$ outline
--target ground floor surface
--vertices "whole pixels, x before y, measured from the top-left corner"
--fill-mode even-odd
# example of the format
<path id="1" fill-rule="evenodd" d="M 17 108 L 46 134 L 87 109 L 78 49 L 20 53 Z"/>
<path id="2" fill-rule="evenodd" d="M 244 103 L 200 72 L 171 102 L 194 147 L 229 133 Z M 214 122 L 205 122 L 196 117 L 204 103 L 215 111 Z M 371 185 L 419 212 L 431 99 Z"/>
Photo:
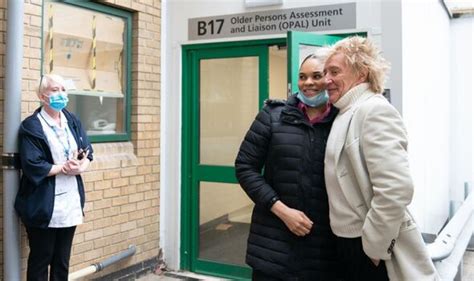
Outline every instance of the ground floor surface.
<path id="1" fill-rule="evenodd" d="M 167 272 L 162 275 L 156 275 L 152 273 L 138 279 L 135 281 L 162 281 L 185 280 L 190 281 L 201 280 L 228 280 L 226 279 L 221 279 L 213 277 L 210 277 L 189 273 L 171 272 Z M 467 250 L 464 256 L 463 265 L 462 281 L 470 280 L 474 280 L 474 251 Z"/>

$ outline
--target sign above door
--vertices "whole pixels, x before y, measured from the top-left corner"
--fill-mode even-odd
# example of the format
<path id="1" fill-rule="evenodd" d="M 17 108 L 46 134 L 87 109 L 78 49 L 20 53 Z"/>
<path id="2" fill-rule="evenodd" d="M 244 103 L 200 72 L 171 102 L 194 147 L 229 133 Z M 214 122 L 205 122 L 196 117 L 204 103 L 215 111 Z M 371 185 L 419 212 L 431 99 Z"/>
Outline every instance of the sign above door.
<path id="1" fill-rule="evenodd" d="M 356 28 L 356 3 L 345 3 L 341 4 L 307 7 L 255 12 L 225 15 L 208 17 L 192 18 L 188 20 L 188 40 L 194 40 L 224 38 L 232 37 L 277 34 L 285 34 L 288 30 L 301 31 L 324 31 L 329 30 L 352 29 Z"/>

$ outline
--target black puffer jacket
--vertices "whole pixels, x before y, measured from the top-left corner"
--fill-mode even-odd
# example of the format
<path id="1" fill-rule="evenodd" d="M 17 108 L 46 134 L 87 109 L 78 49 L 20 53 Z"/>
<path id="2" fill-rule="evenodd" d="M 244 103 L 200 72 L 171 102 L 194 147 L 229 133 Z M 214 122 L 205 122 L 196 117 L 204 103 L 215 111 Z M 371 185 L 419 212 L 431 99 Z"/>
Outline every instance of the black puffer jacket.
<path id="1" fill-rule="evenodd" d="M 324 178 L 324 158 L 326 142 L 333 121 L 337 113 L 337 109 L 331 107 L 331 112 L 322 122 L 311 125 L 297 105 L 299 101 L 293 94 L 286 103 L 282 101 L 267 101 L 265 106 L 257 116 L 241 145 L 235 164 L 237 177 L 242 187 L 255 204 L 248 241 L 246 262 L 254 269 L 283 280 L 337 280 L 335 276 L 339 268 L 335 251 L 335 238 L 329 226 L 329 210 Z M 289 207 L 303 211 L 314 223 L 310 234 L 304 237 L 295 236 L 279 218 L 270 211 L 275 196 Z M 260 173 L 264 167 L 264 174 Z"/>

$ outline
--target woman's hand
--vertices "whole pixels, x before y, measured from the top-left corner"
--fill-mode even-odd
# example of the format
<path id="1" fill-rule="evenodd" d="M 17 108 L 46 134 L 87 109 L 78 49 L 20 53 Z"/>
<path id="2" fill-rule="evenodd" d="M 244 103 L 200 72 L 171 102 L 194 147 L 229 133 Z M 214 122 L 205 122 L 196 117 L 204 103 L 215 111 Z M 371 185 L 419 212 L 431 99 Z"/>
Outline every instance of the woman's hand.
<path id="1" fill-rule="evenodd" d="M 78 175 L 82 173 L 87 169 L 90 162 L 88 158 L 87 157 L 89 153 L 88 149 L 85 154 L 81 160 L 77 160 L 77 152 L 75 153 L 73 158 L 66 161 L 66 162 L 62 167 L 62 171 L 64 174 L 73 176 Z"/>
<path id="2" fill-rule="evenodd" d="M 296 209 L 290 208 L 280 201 L 278 201 L 272 206 L 271 211 L 281 219 L 285 224 L 291 232 L 298 236 L 304 236 L 310 233 L 313 223 L 304 213 Z"/>
<path id="3" fill-rule="evenodd" d="M 79 160 L 73 159 L 69 159 L 71 160 L 67 160 L 67 161 L 63 166 L 62 172 L 67 175 L 74 176 L 79 174 L 83 172 L 84 170 L 81 169 L 82 167 Z"/>

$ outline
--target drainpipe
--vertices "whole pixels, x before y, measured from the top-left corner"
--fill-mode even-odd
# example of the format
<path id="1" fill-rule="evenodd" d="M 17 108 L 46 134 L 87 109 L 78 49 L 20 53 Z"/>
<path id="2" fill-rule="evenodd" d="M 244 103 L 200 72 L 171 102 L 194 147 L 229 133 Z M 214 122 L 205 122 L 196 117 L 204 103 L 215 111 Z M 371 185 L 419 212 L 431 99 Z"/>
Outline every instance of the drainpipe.
<path id="1" fill-rule="evenodd" d="M 89 266 L 85 268 L 69 274 L 68 279 L 70 281 L 78 280 L 84 278 L 84 277 L 100 271 L 111 265 L 119 262 L 129 257 L 130 257 L 136 253 L 136 245 L 129 245 L 128 249 L 116 255 L 112 256 L 101 262 L 96 263 Z"/>
<path id="2" fill-rule="evenodd" d="M 12 0 L 8 0 L 7 9 L 6 50 L 5 88 L 4 97 L 4 104 L 3 151 L 2 158 L 3 180 L 3 248 L 4 280 L 21 280 L 20 251 L 20 236 L 19 221 L 14 210 L 14 201 L 19 185 L 19 162 L 17 142 L 17 137 L 21 119 L 21 90 L 23 46 L 23 19 L 24 1 Z"/>

